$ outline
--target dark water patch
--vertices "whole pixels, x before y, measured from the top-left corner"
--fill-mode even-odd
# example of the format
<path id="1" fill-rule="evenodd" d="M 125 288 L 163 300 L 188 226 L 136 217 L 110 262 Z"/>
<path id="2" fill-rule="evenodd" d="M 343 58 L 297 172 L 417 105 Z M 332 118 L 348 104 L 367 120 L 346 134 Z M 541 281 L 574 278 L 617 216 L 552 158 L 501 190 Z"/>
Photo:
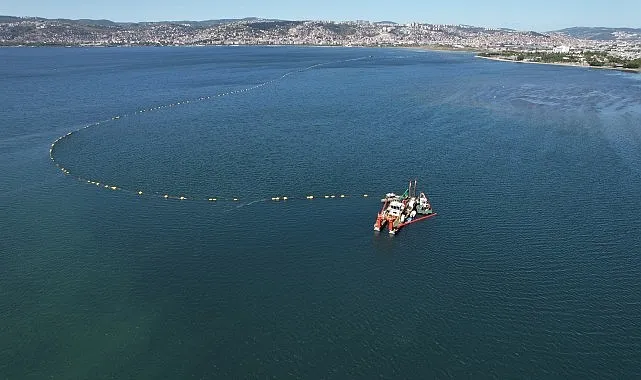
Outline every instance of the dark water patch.
<path id="1" fill-rule="evenodd" d="M 627 77 L 592 71 L 532 65 L 502 65 L 473 59 L 470 55 L 371 49 L 228 48 L 152 49 L 13 49 L 0 52 L 17 63 L 4 79 L 4 115 L 1 132 L 0 230 L 0 372 L 9 378 L 306 377 L 580 377 L 627 378 L 638 374 L 640 289 L 638 173 L 635 164 L 638 145 L 633 126 L 639 124 L 639 97 Z M 439 216 L 404 228 L 396 237 L 371 231 L 381 194 L 403 190 L 406 180 L 416 177 L 429 194 Z M 77 132 L 60 143 L 57 157 L 73 173 L 130 188 L 202 196 L 222 193 L 243 196 L 239 203 L 183 202 L 99 188 L 64 176 L 46 156 L 52 140 L 68 131 L 120 114 L 132 115 Z M 295 74 L 262 89 L 133 115 L 134 111 L 240 88 L 322 62 L 338 62 Z M 280 202 L 262 201 L 267 195 L 344 193 L 372 196 Z M 60 74 L 43 77 L 36 73 L 56 67 Z M 372 54 L 372 60 L 345 61 Z"/>

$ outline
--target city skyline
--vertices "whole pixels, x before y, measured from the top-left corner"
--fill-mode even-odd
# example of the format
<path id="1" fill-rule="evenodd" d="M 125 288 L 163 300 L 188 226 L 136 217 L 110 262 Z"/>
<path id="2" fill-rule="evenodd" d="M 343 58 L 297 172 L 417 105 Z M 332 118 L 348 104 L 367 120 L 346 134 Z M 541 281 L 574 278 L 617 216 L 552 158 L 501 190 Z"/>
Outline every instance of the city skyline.
<path id="1" fill-rule="evenodd" d="M 352 20 L 391 21 L 401 23 L 417 22 L 440 24 L 465 24 L 484 27 L 509 28 L 519 30 L 550 31 L 574 26 L 641 27 L 641 20 L 637 16 L 641 11 L 641 2 L 629 0 L 614 0 L 610 2 L 584 1 L 562 1 L 542 0 L 535 3 L 517 3 L 505 0 L 495 0 L 481 3 L 469 0 L 428 4 L 420 1 L 405 1 L 401 4 L 378 0 L 343 2 L 335 0 L 327 0 L 321 6 L 304 2 L 287 0 L 272 1 L 268 4 L 255 0 L 241 0 L 216 4 L 201 0 L 184 0 L 180 2 L 161 0 L 144 0 L 133 3 L 122 0 L 112 0 L 108 6 L 76 0 L 62 0 L 55 2 L 40 0 L 24 0 L 0 6 L 0 15 L 79 19 L 106 19 L 119 22 L 174 21 L 186 20 L 197 21 L 212 19 L 255 17 L 294 20 L 330 20 L 339 21 Z"/>

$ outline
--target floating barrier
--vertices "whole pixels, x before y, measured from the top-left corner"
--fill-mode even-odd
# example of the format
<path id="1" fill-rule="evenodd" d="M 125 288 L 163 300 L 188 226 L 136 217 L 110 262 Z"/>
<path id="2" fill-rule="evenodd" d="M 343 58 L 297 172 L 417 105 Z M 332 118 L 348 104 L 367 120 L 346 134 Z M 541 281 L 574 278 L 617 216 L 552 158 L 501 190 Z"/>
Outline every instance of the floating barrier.
<path id="1" fill-rule="evenodd" d="M 196 201 L 200 200 L 210 202 L 217 202 L 224 201 L 239 202 L 241 198 L 237 196 L 231 197 L 216 197 L 192 198 L 182 195 L 178 196 L 170 194 L 138 189 L 134 190 L 115 185 L 109 185 L 104 182 L 89 178 L 84 178 L 73 174 L 56 160 L 55 153 L 58 145 L 78 132 L 89 128 L 102 126 L 110 122 L 114 122 L 130 116 L 130 114 L 112 115 L 109 119 L 94 122 L 68 132 L 54 140 L 50 147 L 49 152 L 50 159 L 62 173 L 66 176 L 74 177 L 81 182 L 100 187 L 113 191 L 119 191 L 139 196 L 146 195 L 166 199 L 173 199 L 183 201 Z M 321 63 L 316 64 L 300 69 L 288 72 L 275 79 L 269 80 L 246 88 L 229 91 L 213 95 L 203 96 L 193 99 L 187 99 L 164 105 L 159 105 L 134 111 L 131 114 L 138 114 L 160 110 L 189 104 L 199 101 L 205 101 L 225 96 L 244 93 L 252 90 L 256 90 L 284 79 L 291 75 L 311 70 L 320 67 L 332 64 L 368 59 L 370 57 L 360 57 L 351 59 Z M 271 199 L 271 201 L 285 201 L 297 199 L 301 199 L 312 200 L 316 198 L 333 199 L 337 198 L 337 195 L 331 194 L 326 194 L 318 197 L 312 194 L 307 194 L 296 197 L 286 196 L 277 196 L 253 201 L 248 204 L 250 204 Z M 340 194 L 338 198 L 354 197 L 358 195 Z M 362 197 L 367 198 L 369 194 L 363 194 Z"/>

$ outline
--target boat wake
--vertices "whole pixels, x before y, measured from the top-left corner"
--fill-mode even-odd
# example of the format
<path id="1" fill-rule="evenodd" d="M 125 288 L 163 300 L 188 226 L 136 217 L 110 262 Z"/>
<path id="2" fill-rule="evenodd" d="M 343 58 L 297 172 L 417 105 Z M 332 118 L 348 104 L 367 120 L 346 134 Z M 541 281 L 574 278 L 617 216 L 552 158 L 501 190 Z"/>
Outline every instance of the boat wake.
<path id="1" fill-rule="evenodd" d="M 228 212 L 236 210 L 242 208 L 250 206 L 254 204 L 260 203 L 268 201 L 267 197 L 263 199 L 259 199 L 244 203 L 241 203 L 236 205 L 232 208 L 225 210 L 225 212 Z"/>

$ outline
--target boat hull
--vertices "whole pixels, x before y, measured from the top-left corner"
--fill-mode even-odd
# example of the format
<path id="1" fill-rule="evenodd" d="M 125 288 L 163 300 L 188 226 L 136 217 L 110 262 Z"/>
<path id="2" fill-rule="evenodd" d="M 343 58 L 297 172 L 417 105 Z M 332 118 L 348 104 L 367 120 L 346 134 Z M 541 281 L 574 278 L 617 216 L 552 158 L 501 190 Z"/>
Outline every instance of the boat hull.
<path id="1" fill-rule="evenodd" d="M 427 196 L 423 192 L 416 196 L 416 181 L 411 181 L 408 189 L 403 195 L 399 196 L 393 193 L 389 193 L 382 199 L 383 205 L 377 216 L 374 226 L 374 231 L 380 232 L 387 224 L 388 230 L 390 235 L 394 235 L 404 226 L 431 218 L 437 215 L 433 210 Z"/>

